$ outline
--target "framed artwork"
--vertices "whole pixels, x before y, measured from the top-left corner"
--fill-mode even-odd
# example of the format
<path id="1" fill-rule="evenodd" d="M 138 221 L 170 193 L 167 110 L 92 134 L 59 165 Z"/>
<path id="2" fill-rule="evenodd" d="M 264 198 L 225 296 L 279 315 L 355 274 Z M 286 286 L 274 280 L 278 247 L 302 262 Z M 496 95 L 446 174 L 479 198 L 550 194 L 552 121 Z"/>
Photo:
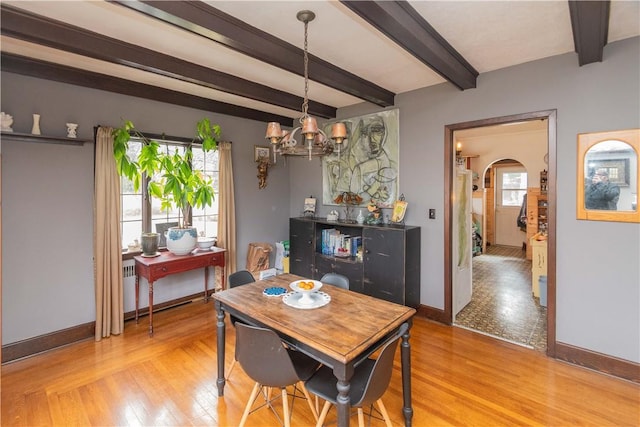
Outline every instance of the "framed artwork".
<path id="1" fill-rule="evenodd" d="M 361 205 L 365 205 L 372 201 L 380 208 L 392 208 L 398 197 L 399 126 L 399 109 L 394 109 L 343 120 L 339 120 L 347 126 L 347 138 L 340 148 L 335 150 L 332 154 L 324 157 L 322 162 L 323 180 L 323 205 L 337 205 L 336 198 L 346 192 L 355 193 L 363 199 Z M 325 124 L 323 130 L 329 134 L 333 121 Z"/>
<path id="2" fill-rule="evenodd" d="M 254 161 L 256 162 L 260 162 L 261 160 L 266 158 L 268 161 L 270 158 L 271 152 L 271 148 L 268 146 L 263 146 L 255 145 L 254 148 Z"/>
<path id="3" fill-rule="evenodd" d="M 394 223 L 399 223 L 403 222 L 406 211 L 408 204 L 405 200 L 400 199 L 395 202 L 393 208 L 391 221 Z"/>

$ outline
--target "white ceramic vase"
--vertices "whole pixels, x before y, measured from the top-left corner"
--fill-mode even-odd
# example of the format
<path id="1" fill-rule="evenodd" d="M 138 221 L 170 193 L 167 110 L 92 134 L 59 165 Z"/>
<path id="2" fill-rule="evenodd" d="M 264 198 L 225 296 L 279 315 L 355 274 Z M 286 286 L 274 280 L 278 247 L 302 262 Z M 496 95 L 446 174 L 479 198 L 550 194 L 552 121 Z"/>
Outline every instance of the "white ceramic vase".
<path id="1" fill-rule="evenodd" d="M 197 231 L 196 227 L 189 227 L 183 228 L 175 227 L 171 227 L 165 232 L 167 250 L 176 255 L 186 255 L 192 252 L 197 247 Z"/>
<path id="2" fill-rule="evenodd" d="M 39 135 L 41 134 L 40 125 L 40 115 L 38 114 L 33 114 L 33 124 L 31 133 L 35 135 Z"/>

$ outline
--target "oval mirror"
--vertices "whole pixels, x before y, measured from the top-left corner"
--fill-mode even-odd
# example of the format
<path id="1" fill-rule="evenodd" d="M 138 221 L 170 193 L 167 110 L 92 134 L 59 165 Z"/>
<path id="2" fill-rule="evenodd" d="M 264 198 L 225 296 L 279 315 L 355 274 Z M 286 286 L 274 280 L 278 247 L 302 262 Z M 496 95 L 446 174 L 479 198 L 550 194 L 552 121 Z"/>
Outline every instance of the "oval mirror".
<path id="1" fill-rule="evenodd" d="M 640 222 L 640 214 L 638 210 L 638 189 L 640 181 L 638 171 L 638 161 L 640 130 L 635 130 L 582 134 L 578 134 L 578 156 L 579 160 L 577 190 L 578 198 L 578 219 L 631 222 Z"/>

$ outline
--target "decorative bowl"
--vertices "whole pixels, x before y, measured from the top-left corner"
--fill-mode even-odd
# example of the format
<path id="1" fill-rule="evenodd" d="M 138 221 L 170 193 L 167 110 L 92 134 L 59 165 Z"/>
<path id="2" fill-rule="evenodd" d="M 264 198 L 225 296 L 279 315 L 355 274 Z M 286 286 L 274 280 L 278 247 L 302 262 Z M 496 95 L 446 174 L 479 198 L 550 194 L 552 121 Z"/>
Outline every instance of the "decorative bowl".
<path id="1" fill-rule="evenodd" d="M 323 286 L 322 282 L 316 280 L 306 279 L 298 280 L 290 283 L 290 287 L 293 291 L 301 294 L 299 302 L 302 305 L 309 305 L 314 303 L 311 294 L 319 290 Z"/>
<path id="2" fill-rule="evenodd" d="M 217 240 L 213 237 L 199 237 L 197 240 L 197 245 L 199 249 L 203 250 L 207 250 L 214 246 Z"/>

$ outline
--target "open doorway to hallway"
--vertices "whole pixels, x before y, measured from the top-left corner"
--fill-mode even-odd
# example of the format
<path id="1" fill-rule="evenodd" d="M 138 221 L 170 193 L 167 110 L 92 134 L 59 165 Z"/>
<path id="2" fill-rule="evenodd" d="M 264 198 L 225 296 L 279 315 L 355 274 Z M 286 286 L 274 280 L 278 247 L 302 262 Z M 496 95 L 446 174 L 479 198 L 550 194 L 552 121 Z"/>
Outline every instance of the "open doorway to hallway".
<path id="1" fill-rule="evenodd" d="M 549 148 L 555 149 L 555 135 L 550 139 L 551 128 L 555 133 L 555 116 L 551 127 L 546 118 L 533 114 L 490 119 L 483 122 L 464 123 L 446 127 L 451 131 L 447 147 L 452 153 L 450 160 L 452 171 L 461 166 L 473 171 L 473 230 L 482 236 L 471 244 L 473 255 L 470 274 L 472 297 L 463 307 L 455 297 L 461 276 L 451 262 L 459 256 L 455 246 L 459 230 L 452 232 L 457 226 L 455 200 L 460 195 L 455 193 L 455 177 L 458 172 L 452 172 L 450 215 L 447 230 L 450 243 L 450 256 L 447 260 L 452 270 L 447 278 L 451 285 L 451 293 L 446 299 L 451 305 L 451 320 L 454 325 L 490 335 L 551 354 L 554 349 L 548 349 L 548 340 L 555 341 L 555 294 L 551 307 L 540 304 L 540 294 L 534 295 L 530 240 L 533 233 L 516 229 L 516 220 L 526 205 L 522 203 L 523 195 L 532 191 L 539 191 L 539 178 L 542 171 L 549 177 L 548 168 Z M 512 168 L 511 176 L 525 175 L 524 185 L 514 187 L 497 180 L 509 175 L 495 174 L 501 169 Z M 555 221 L 544 219 L 552 225 L 544 224 L 547 232 L 555 231 Z M 549 268 L 555 268 L 555 253 L 552 249 L 553 261 L 548 262 Z M 501 221 L 510 225 L 501 231 Z M 546 290 L 556 291 L 550 285 Z M 526 219 L 527 228 L 531 221 Z"/>

